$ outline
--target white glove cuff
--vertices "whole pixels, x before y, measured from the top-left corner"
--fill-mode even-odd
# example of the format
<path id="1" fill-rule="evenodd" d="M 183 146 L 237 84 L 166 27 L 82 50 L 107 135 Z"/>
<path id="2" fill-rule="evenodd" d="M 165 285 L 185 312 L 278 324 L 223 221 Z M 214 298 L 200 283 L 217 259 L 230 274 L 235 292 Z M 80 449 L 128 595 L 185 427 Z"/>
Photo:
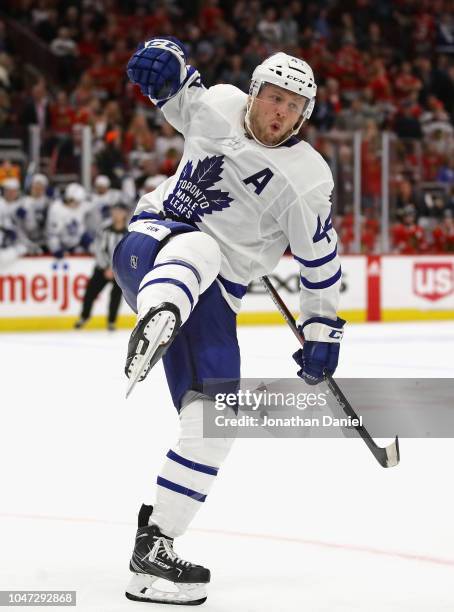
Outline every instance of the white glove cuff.
<path id="1" fill-rule="evenodd" d="M 308 341 L 339 343 L 343 336 L 343 329 L 339 329 L 319 322 L 314 322 L 303 326 L 304 339 Z"/>

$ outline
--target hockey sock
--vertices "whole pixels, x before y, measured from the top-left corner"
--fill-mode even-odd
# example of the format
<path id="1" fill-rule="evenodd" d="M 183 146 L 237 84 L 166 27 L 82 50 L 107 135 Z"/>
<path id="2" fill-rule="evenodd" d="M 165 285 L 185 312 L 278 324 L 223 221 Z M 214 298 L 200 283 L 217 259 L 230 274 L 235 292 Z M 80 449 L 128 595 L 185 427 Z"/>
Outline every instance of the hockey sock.
<path id="1" fill-rule="evenodd" d="M 186 405 L 181 414 L 181 431 L 179 441 L 175 448 L 171 449 L 168 453 L 157 480 L 157 490 L 153 513 L 150 520 L 159 526 L 162 532 L 173 538 L 183 534 L 204 502 L 215 481 L 220 466 L 228 454 L 234 439 L 230 438 L 203 438 L 203 409 L 209 409 L 208 404 L 211 400 L 199 398 Z"/>
<path id="2" fill-rule="evenodd" d="M 137 298 L 138 318 L 142 318 L 151 308 L 163 302 L 169 302 L 177 306 L 180 312 L 182 323 L 186 321 L 199 299 L 199 295 L 208 288 L 215 279 L 219 271 L 220 265 L 220 252 L 217 244 L 209 235 L 200 232 L 175 235 L 158 253 L 152 270 L 145 275 L 141 282 Z"/>

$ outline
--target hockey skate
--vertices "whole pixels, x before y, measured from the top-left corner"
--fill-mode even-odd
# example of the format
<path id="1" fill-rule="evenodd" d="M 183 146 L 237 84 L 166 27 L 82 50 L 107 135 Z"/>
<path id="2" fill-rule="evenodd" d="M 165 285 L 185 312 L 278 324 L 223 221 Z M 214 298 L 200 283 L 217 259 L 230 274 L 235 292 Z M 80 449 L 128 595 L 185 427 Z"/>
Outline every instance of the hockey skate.
<path id="1" fill-rule="evenodd" d="M 88 320 L 89 319 L 82 318 L 82 317 L 78 319 L 74 325 L 74 329 L 81 329 L 87 324 Z"/>
<path id="2" fill-rule="evenodd" d="M 180 605 L 200 605 L 206 600 L 206 585 L 210 580 L 210 571 L 202 566 L 195 565 L 178 557 L 173 548 L 173 540 L 162 533 L 157 525 L 148 525 L 148 520 L 153 510 L 152 506 L 143 505 L 139 513 L 139 520 L 134 549 L 130 563 L 130 571 L 134 573 L 125 593 L 128 599 L 136 601 L 173 604 Z"/>
<path id="3" fill-rule="evenodd" d="M 138 322 L 131 335 L 128 346 L 128 352 L 125 369 L 125 373 L 129 379 L 126 395 L 126 399 L 138 381 L 142 381 L 148 374 L 151 369 L 165 353 L 178 332 L 181 324 L 180 312 L 176 306 L 167 301 L 153 308 Z"/>

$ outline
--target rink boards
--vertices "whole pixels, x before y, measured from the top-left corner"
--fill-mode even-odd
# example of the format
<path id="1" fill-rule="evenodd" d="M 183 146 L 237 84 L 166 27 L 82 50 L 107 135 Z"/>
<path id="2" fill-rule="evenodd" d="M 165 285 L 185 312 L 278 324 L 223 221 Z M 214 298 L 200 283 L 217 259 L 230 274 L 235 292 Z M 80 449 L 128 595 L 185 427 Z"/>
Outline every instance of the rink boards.
<path id="1" fill-rule="evenodd" d="M 341 290 L 340 315 L 352 322 L 377 321 L 405 321 L 454 319 L 454 256 L 342 256 L 343 273 Z M 79 314 L 86 284 L 95 264 L 90 257 L 75 256 L 59 261 L 47 256 L 22 258 L 2 268 L 0 275 L 0 331 L 71 329 Z M 280 323 L 282 319 L 259 281 L 250 285 L 239 317 L 239 323 L 251 325 Z M 298 310 L 299 273 L 298 267 L 292 258 L 284 257 L 270 277 L 281 295 L 295 314 Z M 107 287 L 97 301 L 88 327 L 101 328 L 105 326 L 109 290 Z M 121 307 L 118 327 L 132 326 L 135 317 L 124 302 Z"/>

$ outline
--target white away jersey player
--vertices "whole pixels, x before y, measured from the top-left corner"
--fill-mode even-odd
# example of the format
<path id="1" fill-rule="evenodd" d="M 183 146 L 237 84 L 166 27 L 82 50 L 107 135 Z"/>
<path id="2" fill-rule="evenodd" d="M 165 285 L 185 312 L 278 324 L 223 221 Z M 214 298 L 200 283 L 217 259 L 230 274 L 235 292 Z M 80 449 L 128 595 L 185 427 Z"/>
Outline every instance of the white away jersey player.
<path id="1" fill-rule="evenodd" d="M 53 253 L 59 250 L 68 251 L 72 251 L 77 248 L 86 229 L 86 220 L 91 208 L 89 202 L 82 202 L 76 207 L 72 207 L 65 205 L 61 200 L 57 200 L 50 205 L 47 220 L 48 249 Z"/>
<path id="2" fill-rule="evenodd" d="M 277 148 L 265 148 L 246 135 L 244 124 L 247 95 L 232 85 L 219 85 L 206 89 L 202 86 L 198 72 L 189 67 L 190 75 L 180 92 L 164 103 L 158 103 L 167 119 L 185 138 L 184 154 L 175 175 L 164 182 L 155 190 L 140 199 L 134 215 L 144 212 L 163 213 L 167 217 L 191 224 L 215 238 L 221 248 L 222 260 L 219 281 L 223 295 L 235 311 L 239 310 L 241 299 L 249 282 L 273 271 L 288 244 L 301 269 L 301 323 L 313 315 L 336 319 L 341 273 L 337 252 L 337 237 L 332 227 L 330 195 L 333 187 L 331 171 L 321 156 L 307 143 L 293 138 Z"/>

